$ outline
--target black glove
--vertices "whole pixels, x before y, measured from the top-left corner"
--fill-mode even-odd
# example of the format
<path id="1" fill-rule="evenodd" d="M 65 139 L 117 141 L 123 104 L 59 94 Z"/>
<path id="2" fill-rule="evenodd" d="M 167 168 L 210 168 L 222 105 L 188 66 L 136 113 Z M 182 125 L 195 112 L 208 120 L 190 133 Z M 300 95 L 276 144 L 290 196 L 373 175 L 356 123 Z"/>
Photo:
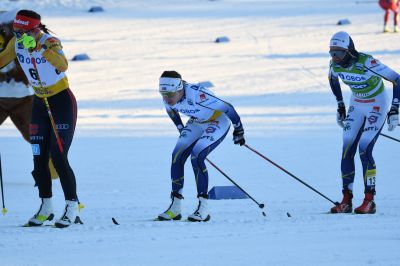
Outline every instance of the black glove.
<path id="1" fill-rule="evenodd" d="M 391 131 L 393 131 L 398 124 L 399 122 L 398 114 L 399 116 L 399 110 L 398 106 L 392 105 L 391 109 L 390 110 L 387 115 L 388 130 Z"/>
<path id="2" fill-rule="evenodd" d="M 346 117 L 346 112 L 345 103 L 344 105 L 343 101 L 338 101 L 337 116 L 337 122 L 340 127 L 344 128 L 344 121 Z"/>
<path id="3" fill-rule="evenodd" d="M 240 122 L 239 125 L 234 127 L 233 136 L 233 138 L 234 144 L 242 146 L 245 144 L 244 134 L 244 130 L 242 125 Z"/>

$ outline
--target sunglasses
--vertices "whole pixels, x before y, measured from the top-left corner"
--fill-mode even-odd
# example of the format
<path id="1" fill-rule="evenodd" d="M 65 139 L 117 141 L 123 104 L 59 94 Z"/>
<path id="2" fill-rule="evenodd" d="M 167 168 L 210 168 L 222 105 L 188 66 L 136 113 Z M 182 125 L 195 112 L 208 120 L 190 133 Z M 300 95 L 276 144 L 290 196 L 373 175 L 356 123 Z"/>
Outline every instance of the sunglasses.
<path id="1" fill-rule="evenodd" d="M 342 59 L 346 56 L 347 52 L 346 50 L 330 50 L 329 53 L 333 59 L 333 57 L 336 57 Z"/>
<path id="2" fill-rule="evenodd" d="M 175 96 L 175 92 L 160 92 L 160 93 L 164 98 L 164 96 L 168 98 L 173 98 Z"/>

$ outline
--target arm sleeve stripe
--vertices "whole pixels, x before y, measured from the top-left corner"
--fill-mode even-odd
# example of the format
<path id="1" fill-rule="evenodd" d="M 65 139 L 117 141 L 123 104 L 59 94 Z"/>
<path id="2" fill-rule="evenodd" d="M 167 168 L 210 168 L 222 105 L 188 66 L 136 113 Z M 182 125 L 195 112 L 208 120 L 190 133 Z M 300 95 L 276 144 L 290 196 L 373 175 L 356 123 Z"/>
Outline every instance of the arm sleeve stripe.
<path id="1" fill-rule="evenodd" d="M 226 104 L 230 104 L 225 101 L 217 97 L 206 92 L 202 90 L 200 90 L 201 92 L 210 96 L 220 101 L 225 103 Z"/>
<path id="2" fill-rule="evenodd" d="M 366 69 L 370 71 L 384 79 L 393 83 L 395 83 L 395 81 L 393 81 L 385 77 L 380 74 L 379 74 L 376 72 L 365 66 Z"/>

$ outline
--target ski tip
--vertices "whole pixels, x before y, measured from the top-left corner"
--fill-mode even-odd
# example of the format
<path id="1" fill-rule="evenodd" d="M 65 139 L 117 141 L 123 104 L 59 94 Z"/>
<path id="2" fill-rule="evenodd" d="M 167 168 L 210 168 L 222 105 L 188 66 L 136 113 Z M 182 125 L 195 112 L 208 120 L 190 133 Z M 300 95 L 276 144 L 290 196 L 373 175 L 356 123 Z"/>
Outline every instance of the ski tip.
<path id="1" fill-rule="evenodd" d="M 2 209 L 2 213 L 4 216 L 7 212 L 7 209 L 5 208 Z"/>
<path id="2" fill-rule="evenodd" d="M 266 213 L 264 212 L 262 212 L 262 214 L 265 218 L 266 217 Z"/>
<path id="3" fill-rule="evenodd" d="M 115 225 L 119 225 L 119 224 L 114 217 L 112 217 L 112 221 Z"/>

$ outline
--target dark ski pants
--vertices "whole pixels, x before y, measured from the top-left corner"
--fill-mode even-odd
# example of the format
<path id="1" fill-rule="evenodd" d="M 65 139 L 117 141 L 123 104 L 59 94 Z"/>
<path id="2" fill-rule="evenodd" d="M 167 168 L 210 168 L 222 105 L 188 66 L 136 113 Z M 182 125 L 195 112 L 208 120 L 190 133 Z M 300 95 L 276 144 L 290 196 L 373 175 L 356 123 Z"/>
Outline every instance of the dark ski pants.
<path id="1" fill-rule="evenodd" d="M 46 198 L 52 197 L 52 181 L 48 164 L 50 153 L 52 157 L 54 166 L 59 175 L 64 194 L 66 200 L 77 201 L 76 184 L 75 174 L 69 164 L 67 156 L 73 138 L 77 116 L 77 106 L 75 98 L 70 89 L 66 89 L 55 95 L 48 98 L 49 105 L 55 122 L 57 131 L 62 143 L 63 153 L 61 152 L 43 99 L 35 96 L 33 105 L 30 129 L 30 138 L 34 160 L 34 169 L 32 173 L 39 190 L 39 197 Z"/>

